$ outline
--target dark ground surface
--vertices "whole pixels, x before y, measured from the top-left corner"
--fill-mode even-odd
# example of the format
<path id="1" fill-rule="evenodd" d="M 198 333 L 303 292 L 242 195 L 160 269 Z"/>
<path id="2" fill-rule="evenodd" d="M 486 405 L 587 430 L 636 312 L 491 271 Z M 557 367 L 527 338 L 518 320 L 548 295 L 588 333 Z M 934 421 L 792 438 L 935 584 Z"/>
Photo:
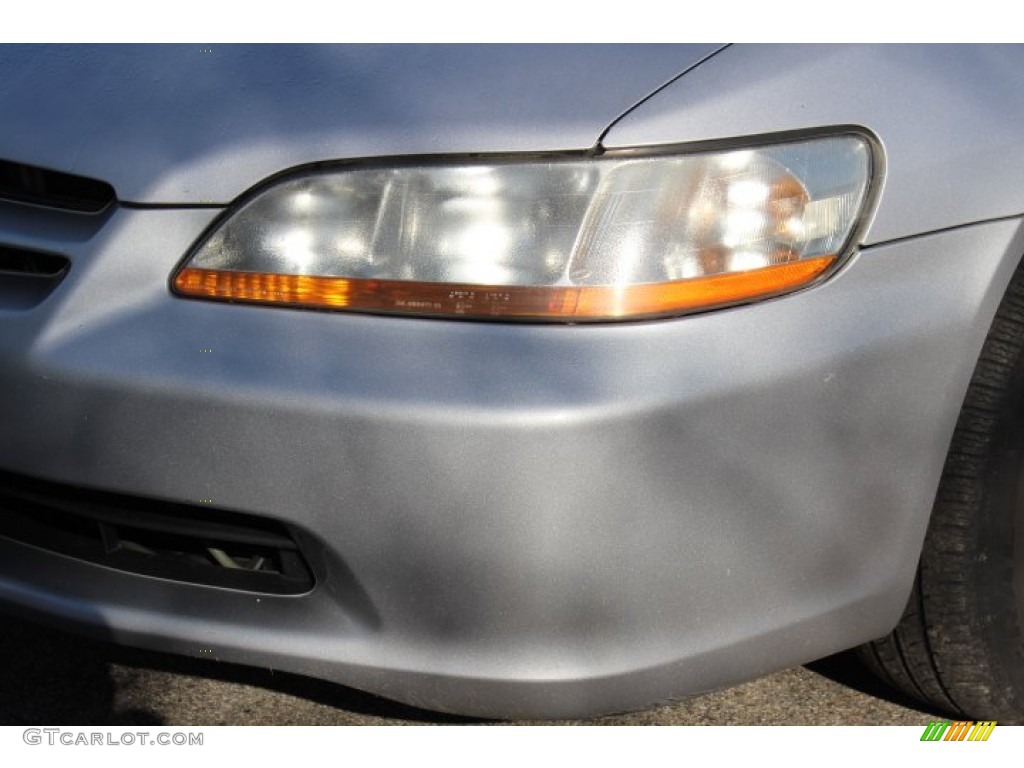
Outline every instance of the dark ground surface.
<path id="1" fill-rule="evenodd" d="M 343 687 L 298 676 L 118 647 L 88 640 L 0 615 L 0 655 L 5 669 L 0 681 L 0 725 L 318 725 L 474 723 L 412 709 Z M 638 713 L 573 722 L 579 724 L 763 725 L 780 724 L 823 725 L 924 725 L 935 716 L 885 688 L 864 672 L 850 654 L 840 654 L 807 667 L 791 669 L 739 687 Z"/>

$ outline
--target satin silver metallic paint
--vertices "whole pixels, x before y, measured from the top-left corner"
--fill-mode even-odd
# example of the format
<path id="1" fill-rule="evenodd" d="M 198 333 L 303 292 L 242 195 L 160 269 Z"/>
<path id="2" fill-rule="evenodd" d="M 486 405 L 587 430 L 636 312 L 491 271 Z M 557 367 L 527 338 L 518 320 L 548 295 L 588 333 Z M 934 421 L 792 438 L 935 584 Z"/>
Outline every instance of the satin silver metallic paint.
<path id="1" fill-rule="evenodd" d="M 900 240 L 864 248 L 833 279 L 811 289 L 750 306 L 673 320 L 600 326 L 510 325 L 319 313 L 178 300 L 167 291 L 167 276 L 217 210 L 116 208 L 94 225 L 0 203 L 0 232 L 6 242 L 61 250 L 75 262 L 60 290 L 33 311 L 0 311 L 0 467 L 56 480 L 181 501 L 213 498 L 216 506 L 284 519 L 302 531 L 319 584 L 299 598 L 255 595 L 126 575 L 0 540 L 0 600 L 7 609 L 123 642 L 183 653 L 213 647 L 217 658 L 320 676 L 420 706 L 485 716 L 572 716 L 632 708 L 733 683 L 816 658 L 886 633 L 895 624 L 906 600 L 954 422 L 991 318 L 1024 248 L 1021 218 L 973 223 L 1018 214 L 1019 153 L 996 165 L 1016 105 L 976 104 L 995 125 L 970 137 L 988 179 L 963 181 L 980 196 L 956 206 L 949 177 L 929 157 L 953 142 L 953 128 L 920 132 L 916 146 L 899 139 L 920 103 L 893 97 L 886 107 L 838 109 L 841 93 L 811 88 L 814 68 L 804 68 L 808 115 L 776 107 L 769 62 L 789 49 L 726 49 L 644 103 L 607 134 L 608 145 L 696 139 L 839 122 L 865 125 L 883 141 L 891 170 L 868 241 Z M 886 55 L 889 62 L 935 57 L 936 93 L 947 94 L 942 50 Z M 868 54 L 815 49 L 822 61 L 866 62 Z M 703 102 L 727 102 L 732 88 L 742 95 L 719 119 Z M 951 156 L 963 177 L 971 152 Z M 995 90 L 1019 88 L 1010 74 Z M 877 87 L 878 69 L 862 73 Z"/>

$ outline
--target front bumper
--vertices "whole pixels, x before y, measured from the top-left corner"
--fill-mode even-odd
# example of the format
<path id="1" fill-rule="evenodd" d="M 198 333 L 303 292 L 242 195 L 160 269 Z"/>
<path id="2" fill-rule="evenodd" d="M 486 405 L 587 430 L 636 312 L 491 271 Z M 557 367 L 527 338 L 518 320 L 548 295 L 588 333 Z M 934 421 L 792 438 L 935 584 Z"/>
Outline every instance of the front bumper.
<path id="1" fill-rule="evenodd" d="M 574 716 L 630 708 L 722 686 L 834 652 L 888 632 L 906 601 L 953 424 L 991 317 L 1024 247 L 1019 219 L 989 223 L 871 248 L 820 287 L 760 304 L 670 321 L 590 326 L 504 325 L 321 313 L 180 300 L 167 293 L 167 275 L 215 210 L 121 210 L 96 233 L 76 239 L 57 231 L 33 245 L 68 251 L 75 265 L 55 295 L 33 310 L 0 310 L 0 468 L 69 483 L 184 502 L 212 499 L 214 506 L 281 519 L 305 534 L 318 584 L 309 595 L 281 597 L 195 586 L 117 572 L 0 539 L 0 601 L 9 609 L 127 643 L 323 677 L 422 707 L 487 716 Z"/>

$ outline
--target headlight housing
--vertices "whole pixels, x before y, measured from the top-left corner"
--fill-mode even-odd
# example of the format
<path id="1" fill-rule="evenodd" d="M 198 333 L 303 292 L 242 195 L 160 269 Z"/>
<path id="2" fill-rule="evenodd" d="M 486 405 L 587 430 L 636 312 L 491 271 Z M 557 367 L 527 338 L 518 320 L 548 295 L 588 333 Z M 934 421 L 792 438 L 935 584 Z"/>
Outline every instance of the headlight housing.
<path id="1" fill-rule="evenodd" d="M 839 134 L 743 148 L 694 152 L 620 152 L 603 155 L 505 161 L 426 162 L 400 167 L 347 167 L 309 172 L 271 184 L 228 213 L 197 245 L 173 278 L 174 290 L 185 296 L 329 309 L 431 316 L 573 322 L 670 316 L 777 295 L 819 279 L 848 252 L 867 208 L 875 159 L 874 143 L 862 134 Z"/>

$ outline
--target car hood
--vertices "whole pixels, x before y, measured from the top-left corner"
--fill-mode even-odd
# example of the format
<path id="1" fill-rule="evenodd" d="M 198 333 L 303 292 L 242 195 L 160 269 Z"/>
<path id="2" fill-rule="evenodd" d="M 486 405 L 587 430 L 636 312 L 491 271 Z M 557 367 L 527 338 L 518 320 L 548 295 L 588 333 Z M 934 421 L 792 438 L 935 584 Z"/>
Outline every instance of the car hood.
<path id="1" fill-rule="evenodd" d="M 82 46 L 0 46 L 0 158 L 102 179 L 113 184 L 121 200 L 142 203 L 226 203 L 267 176 L 298 165 L 325 160 L 413 154 L 564 150 L 590 148 L 615 119 L 650 93 L 718 48 L 714 45 L 634 46 Z"/>

